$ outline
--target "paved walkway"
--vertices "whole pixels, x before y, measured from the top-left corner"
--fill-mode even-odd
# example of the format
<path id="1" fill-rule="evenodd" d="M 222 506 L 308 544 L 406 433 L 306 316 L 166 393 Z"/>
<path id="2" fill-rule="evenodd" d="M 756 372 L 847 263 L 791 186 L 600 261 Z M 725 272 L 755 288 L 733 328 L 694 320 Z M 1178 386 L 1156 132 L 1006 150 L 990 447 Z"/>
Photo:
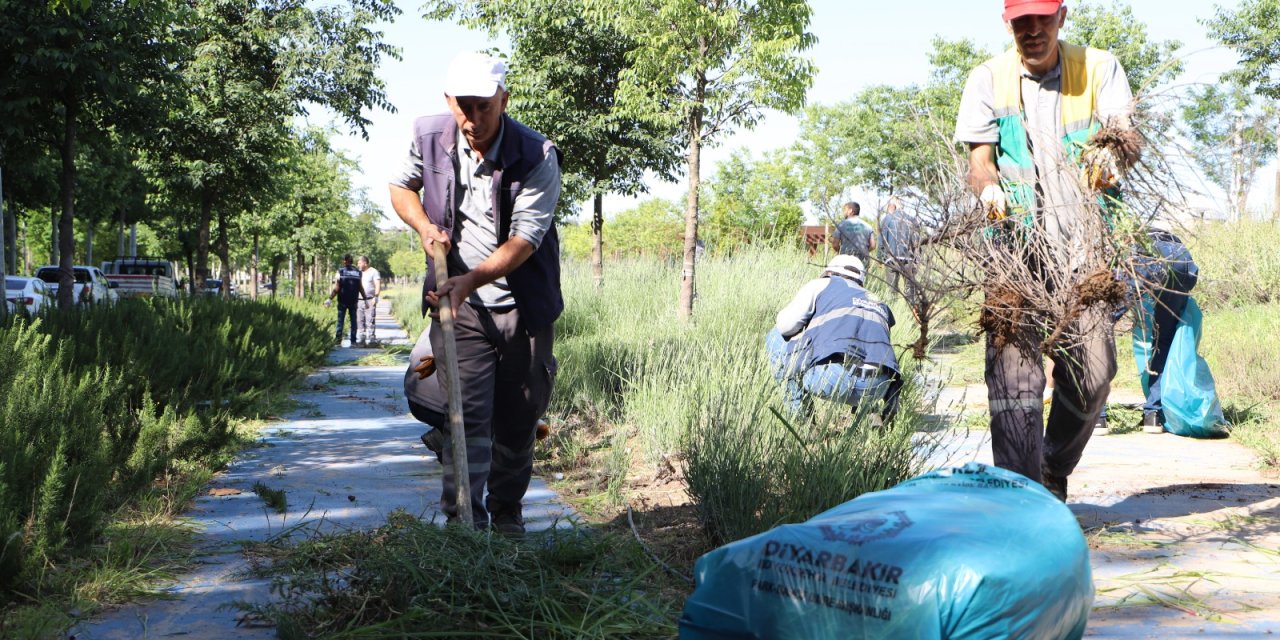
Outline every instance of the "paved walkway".
<path id="1" fill-rule="evenodd" d="M 444 521 L 437 508 L 441 490 L 442 467 L 418 439 L 425 428 L 406 413 L 402 385 L 406 364 L 367 367 L 348 364 L 377 350 L 339 347 L 329 354 L 330 365 L 308 376 L 292 396 L 300 405 L 283 420 L 263 429 L 259 447 L 247 450 L 213 480 L 204 495 L 198 498 L 188 517 L 199 530 L 199 562 L 191 573 L 166 590 L 171 599 L 154 599 L 114 610 L 72 630 L 76 640 L 164 638 L 173 637 L 195 640 L 274 638 L 275 629 L 240 625 L 238 610 L 223 608 L 237 601 L 263 601 L 270 598 L 270 581 L 252 578 L 240 544 L 284 535 L 298 537 L 321 532 L 372 528 L 384 523 L 387 513 L 400 508 L 427 520 Z M 536 477 L 526 498 L 525 516 L 530 529 L 546 528 L 568 513 L 544 483 Z M 384 343 L 407 344 L 407 334 L 394 322 L 385 301 L 379 307 L 378 335 Z M 286 492 L 288 507 L 283 515 L 268 509 L 252 489 L 257 482 Z"/>
<path id="2" fill-rule="evenodd" d="M 1230 440 L 1202 440 L 1138 432 L 1092 438 L 1069 484 L 1069 503 L 1090 542 L 1093 575 L 1097 592 L 1086 638 L 1256 638 L 1280 633 L 1280 478 L 1260 472 L 1254 452 Z M 991 461 L 990 434 L 984 430 L 945 432 L 936 462 Z M 953 413 L 986 412 L 986 389 L 981 385 L 942 390 L 938 410 Z M 1141 399 L 1122 392 L 1110 398 L 1115 403 L 1140 403 Z"/>

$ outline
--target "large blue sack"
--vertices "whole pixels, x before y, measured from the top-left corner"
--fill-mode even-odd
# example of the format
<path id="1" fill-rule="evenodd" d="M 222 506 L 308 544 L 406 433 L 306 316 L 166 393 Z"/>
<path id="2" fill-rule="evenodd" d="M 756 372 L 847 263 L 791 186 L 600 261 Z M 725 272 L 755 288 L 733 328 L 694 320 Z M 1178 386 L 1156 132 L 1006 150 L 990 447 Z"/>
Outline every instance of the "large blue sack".
<path id="1" fill-rule="evenodd" d="M 1180 317 L 1160 381 L 1161 402 L 1165 429 L 1175 435 L 1197 438 L 1221 438 L 1228 436 L 1227 425 L 1216 391 L 1216 385 L 1207 363 L 1197 352 L 1202 329 L 1202 313 L 1194 298 L 1188 298 L 1186 306 Z M 1143 309 L 1134 327 L 1133 352 L 1144 395 L 1149 392 L 1149 377 L 1147 366 L 1151 356 L 1154 312 L 1151 296 L 1144 296 Z"/>
<path id="2" fill-rule="evenodd" d="M 799 524 L 785 525 L 709 552 L 696 563 L 697 588 L 685 603 L 679 635 L 683 640 L 877 638 L 976 640 L 998 638 L 1075 639 L 1083 636 L 1094 595 L 1086 540 L 1070 510 L 1040 485 L 1017 473 L 971 462 L 962 468 L 933 471 L 884 491 L 864 495 Z"/>

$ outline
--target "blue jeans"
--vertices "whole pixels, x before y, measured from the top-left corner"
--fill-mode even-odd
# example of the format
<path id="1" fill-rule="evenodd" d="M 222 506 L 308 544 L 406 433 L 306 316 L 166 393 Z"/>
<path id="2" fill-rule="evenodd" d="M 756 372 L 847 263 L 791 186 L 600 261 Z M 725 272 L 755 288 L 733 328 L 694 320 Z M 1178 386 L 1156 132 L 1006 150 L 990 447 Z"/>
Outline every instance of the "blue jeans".
<path id="1" fill-rule="evenodd" d="M 784 387 L 784 402 L 793 416 L 802 416 L 811 396 L 847 404 L 855 410 L 862 401 L 876 402 L 884 398 L 892 380 L 882 368 L 874 375 L 859 375 L 859 368 L 839 363 L 825 364 L 813 366 L 802 372 L 796 371 L 793 363 L 788 361 L 787 343 L 777 330 L 773 329 L 766 335 L 766 348 L 775 377 Z"/>

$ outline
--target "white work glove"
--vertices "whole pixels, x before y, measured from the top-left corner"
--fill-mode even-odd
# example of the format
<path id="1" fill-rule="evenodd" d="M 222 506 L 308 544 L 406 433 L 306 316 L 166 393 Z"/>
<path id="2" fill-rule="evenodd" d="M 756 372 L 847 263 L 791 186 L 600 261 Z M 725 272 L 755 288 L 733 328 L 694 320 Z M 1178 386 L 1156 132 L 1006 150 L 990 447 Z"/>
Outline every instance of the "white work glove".
<path id="1" fill-rule="evenodd" d="M 986 215 L 989 220 L 996 221 L 1003 220 L 1007 215 L 1007 205 L 1006 196 L 1001 187 L 997 184 L 993 183 L 986 186 L 982 191 L 979 197 L 979 200 Z"/>
<path id="2" fill-rule="evenodd" d="M 331 306 L 332 302 L 332 300 L 330 299 L 326 299 L 323 303 L 325 307 L 327 307 Z"/>
<path id="3" fill-rule="evenodd" d="M 1081 158 L 1084 173 L 1083 175 L 1085 184 L 1097 192 L 1117 186 L 1122 174 L 1118 161 L 1114 153 L 1107 147 L 1091 147 L 1085 149 Z"/>

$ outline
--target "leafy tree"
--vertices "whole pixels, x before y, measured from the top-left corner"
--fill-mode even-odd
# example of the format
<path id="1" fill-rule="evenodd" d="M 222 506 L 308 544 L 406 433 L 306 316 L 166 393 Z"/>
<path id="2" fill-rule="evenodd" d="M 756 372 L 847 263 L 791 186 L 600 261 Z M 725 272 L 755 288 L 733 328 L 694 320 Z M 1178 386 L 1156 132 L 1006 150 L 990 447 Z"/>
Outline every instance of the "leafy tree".
<path id="1" fill-rule="evenodd" d="M 1279 120 L 1277 110 L 1269 105 L 1261 105 L 1255 96 L 1237 83 L 1229 82 L 1223 87 L 1211 85 L 1192 90 L 1190 102 L 1182 109 L 1188 137 L 1197 144 L 1193 158 L 1209 180 L 1226 191 L 1230 199 L 1233 218 L 1238 219 L 1247 215 L 1247 196 L 1257 170 L 1275 155 L 1272 130 Z"/>
<path id="2" fill-rule="evenodd" d="M 364 133 L 366 108 L 392 109 L 374 72 L 383 55 L 398 58 L 398 51 L 380 41 L 382 34 L 371 26 L 399 13 L 387 0 L 349 0 L 344 4 L 312 9 L 304 0 L 194 0 L 191 32 L 195 55 L 179 66 L 187 99 L 170 113 L 170 123 L 150 164 L 156 180 L 173 183 L 172 193 L 189 194 L 196 216 L 194 281 L 202 282 L 209 272 L 207 264 L 215 212 L 219 233 L 216 248 L 226 268 L 229 261 L 228 235 L 238 213 L 247 209 L 271 187 L 272 167 L 288 145 L 290 118 L 305 113 L 308 103 L 331 108 L 339 118 Z"/>
<path id="3" fill-rule="evenodd" d="M 1257 94 L 1274 100 L 1280 97 L 1280 71 L 1277 67 L 1280 62 L 1280 0 L 1243 0 L 1234 11 L 1220 6 L 1216 6 L 1214 17 L 1204 22 L 1212 38 L 1237 51 L 1240 57 L 1239 65 L 1234 74 L 1238 82 L 1252 88 Z M 1280 166 L 1276 168 L 1276 193 L 1273 208 L 1273 219 L 1280 220 Z M 1280 155 L 1280 129 L 1275 134 L 1276 153 Z"/>
<path id="4" fill-rule="evenodd" d="M 1176 52 L 1183 44 L 1178 40 L 1152 41 L 1149 35 L 1147 25 L 1136 18 L 1128 5 L 1114 0 L 1110 6 L 1090 3 L 1081 3 L 1071 8 L 1061 37 L 1067 41 L 1109 51 L 1117 57 L 1124 69 L 1134 95 L 1174 78 L 1182 72 L 1184 65 L 1176 56 Z"/>
<path id="5" fill-rule="evenodd" d="M 85 132 L 144 130 L 159 118 L 160 100 L 173 77 L 170 62 L 181 54 L 169 26 L 175 21 L 179 6 L 163 0 L 116 1 L 112 0 L 81 0 L 54 11 L 47 5 L 16 0 L 0 0 L 0 68 L 5 69 L 0 95 L 0 155 L 32 156 L 31 150 L 21 151 L 18 147 L 51 142 L 57 150 L 60 162 L 58 173 L 61 216 L 58 224 L 60 281 L 58 301 L 63 310 L 73 305 L 74 223 L 77 197 L 79 145 Z"/>
<path id="6" fill-rule="evenodd" d="M 609 224 L 614 231 L 611 236 L 613 240 L 608 248 L 608 254 L 615 257 L 642 255 L 655 256 L 664 260 L 681 255 L 683 223 L 680 206 L 675 202 L 665 199 L 655 198 L 641 202 L 637 206 L 618 213 L 610 219 Z M 590 223 L 580 223 L 566 228 L 563 248 L 566 255 L 573 257 L 586 257 L 591 249 L 591 236 Z"/>
<path id="7" fill-rule="evenodd" d="M 630 63 L 616 94 L 620 111 L 645 119 L 663 117 L 682 126 L 687 152 L 688 195 L 685 212 L 684 259 L 678 312 L 682 318 L 690 318 L 693 308 L 700 186 L 701 148 L 737 127 L 752 128 L 769 108 L 792 113 L 803 106 L 805 95 L 812 82 L 813 64 L 798 53 L 813 45 L 815 37 L 807 31 L 811 15 L 810 4 L 801 0 L 642 0 L 620 3 L 609 0 L 583 0 L 589 16 L 606 22 L 637 46 L 629 55 Z"/>
<path id="8" fill-rule="evenodd" d="M 747 150 L 738 150 L 727 160 L 718 165 L 715 177 L 708 181 L 708 239 L 717 246 L 724 247 L 797 238 L 803 214 L 800 204 L 803 200 L 803 188 L 798 169 L 799 165 L 787 150 L 775 150 L 756 161 Z"/>
<path id="9" fill-rule="evenodd" d="M 804 192 L 815 209 L 834 219 L 852 186 L 861 186 L 885 193 L 917 193 L 929 197 L 937 180 L 935 173 L 950 158 L 951 136 L 964 84 L 970 71 L 990 55 L 968 40 L 950 41 L 935 37 L 930 59 L 933 69 L 928 83 L 923 86 L 909 85 L 901 88 L 884 85 L 868 87 L 846 102 L 808 107 L 801 119 L 800 134 L 795 146 L 797 157 L 803 158 Z"/>
<path id="10" fill-rule="evenodd" d="M 624 112 L 618 108 L 617 91 L 635 44 L 606 21 L 588 19 L 581 0 L 430 0 L 426 16 L 434 19 L 461 18 L 465 24 L 508 33 L 511 43 L 509 84 L 512 92 L 510 111 L 515 118 L 554 139 L 562 152 L 565 181 L 562 204 L 589 198 L 593 200 L 593 273 L 597 287 L 603 283 L 603 196 L 608 193 L 634 195 L 646 191 L 645 173 L 670 181 L 678 162 L 678 124 L 650 113 Z"/>

